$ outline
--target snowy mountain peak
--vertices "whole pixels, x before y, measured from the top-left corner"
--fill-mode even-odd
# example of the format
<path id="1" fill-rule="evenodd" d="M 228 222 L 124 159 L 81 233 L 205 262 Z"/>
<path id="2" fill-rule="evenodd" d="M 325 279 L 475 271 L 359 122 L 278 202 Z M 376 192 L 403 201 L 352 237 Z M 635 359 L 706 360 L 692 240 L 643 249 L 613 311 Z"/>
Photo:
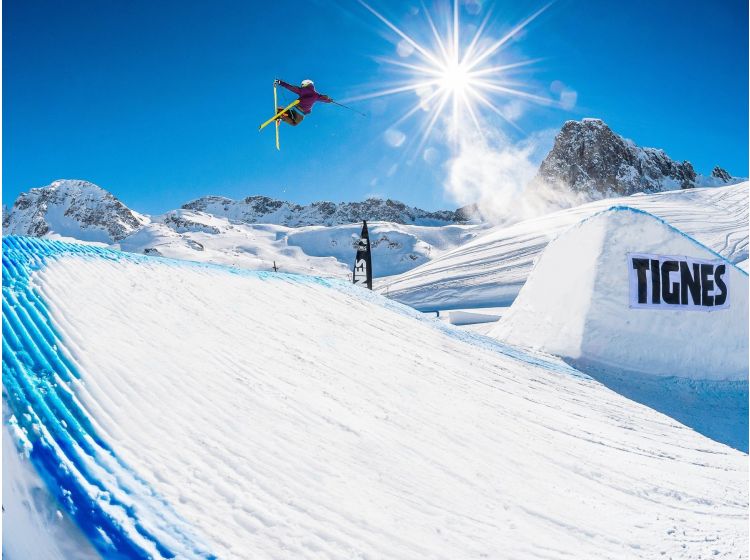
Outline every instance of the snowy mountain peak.
<path id="1" fill-rule="evenodd" d="M 715 186 L 716 181 L 697 175 L 690 161 L 675 162 L 663 150 L 654 148 L 643 148 L 617 134 L 601 119 L 587 118 L 580 121 L 569 120 L 565 123 L 555 139 L 554 146 L 541 165 L 536 179 L 562 190 L 569 190 L 591 199 L 598 199 L 644 192 L 649 193 L 700 186 Z M 737 182 L 726 171 L 722 170 L 726 178 L 723 183 Z"/>
<path id="2" fill-rule="evenodd" d="M 71 194 L 76 193 L 82 193 L 86 192 L 97 195 L 103 195 L 107 193 L 95 184 L 85 180 L 69 179 L 59 179 L 54 181 L 46 187 L 41 187 L 41 189 L 63 191 Z M 31 189 L 35 191 L 40 189 Z"/>
<path id="3" fill-rule="evenodd" d="M 580 123 L 593 127 L 604 127 L 608 128 L 602 119 L 596 118 L 588 117 L 582 119 Z M 577 123 L 577 121 L 571 120 L 565 122 L 566 124 L 571 123 Z"/>
<path id="4" fill-rule="evenodd" d="M 88 181 L 63 179 L 54 181 L 48 186 L 31 189 L 28 193 L 22 193 L 16 200 L 11 211 L 3 219 L 4 233 L 11 234 L 39 236 L 47 234 L 54 234 L 89 241 L 111 242 L 119 240 L 131 234 L 147 222 L 146 218 L 131 210 L 109 192 Z"/>

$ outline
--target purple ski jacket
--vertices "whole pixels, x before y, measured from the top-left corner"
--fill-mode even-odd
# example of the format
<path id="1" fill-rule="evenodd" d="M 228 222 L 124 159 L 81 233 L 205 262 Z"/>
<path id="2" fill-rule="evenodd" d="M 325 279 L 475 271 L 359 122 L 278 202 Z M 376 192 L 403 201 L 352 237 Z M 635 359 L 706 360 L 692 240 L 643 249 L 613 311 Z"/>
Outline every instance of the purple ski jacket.
<path id="1" fill-rule="evenodd" d="M 332 102 L 331 98 L 315 91 L 314 86 L 303 87 L 305 88 L 294 86 L 279 79 L 279 85 L 291 91 L 299 96 L 299 104 L 295 107 L 305 114 L 310 114 L 313 104 L 318 101 L 328 103 Z"/>

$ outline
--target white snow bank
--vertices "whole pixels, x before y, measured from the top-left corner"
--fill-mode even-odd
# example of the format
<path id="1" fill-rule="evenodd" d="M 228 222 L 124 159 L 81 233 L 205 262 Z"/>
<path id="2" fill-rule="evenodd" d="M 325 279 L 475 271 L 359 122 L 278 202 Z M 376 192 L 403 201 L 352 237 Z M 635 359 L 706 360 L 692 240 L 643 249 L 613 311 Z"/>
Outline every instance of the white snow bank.
<path id="1" fill-rule="evenodd" d="M 748 380 L 748 275 L 701 244 L 652 215 L 627 207 L 616 207 L 582 221 L 549 244 L 542 254 L 512 307 L 491 333 L 499 339 L 554 354 L 594 368 L 609 369 L 655 375 L 711 380 Z M 691 306 L 691 293 L 676 294 L 672 305 L 660 300 L 659 307 L 634 308 L 633 294 L 635 274 L 629 255 L 635 253 L 714 261 L 719 259 L 726 270 L 724 277 L 728 292 L 726 307 Z M 667 273 L 671 286 L 687 284 L 678 272 Z M 720 281 L 706 280 L 706 289 L 718 293 Z M 653 302 L 651 282 L 643 285 L 648 289 L 645 301 Z M 714 303 L 708 291 L 703 294 L 704 303 Z M 666 288 L 664 268 L 657 277 Z"/>

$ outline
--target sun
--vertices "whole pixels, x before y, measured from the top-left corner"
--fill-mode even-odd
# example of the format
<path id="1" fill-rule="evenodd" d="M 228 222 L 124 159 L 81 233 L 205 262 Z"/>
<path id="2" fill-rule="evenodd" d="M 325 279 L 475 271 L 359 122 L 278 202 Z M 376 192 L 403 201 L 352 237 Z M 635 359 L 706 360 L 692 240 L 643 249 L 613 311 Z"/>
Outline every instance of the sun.
<path id="1" fill-rule="evenodd" d="M 364 95 L 349 97 L 346 101 L 356 101 L 401 94 L 416 94 L 418 101 L 392 124 L 393 128 L 420 113 L 427 117 L 421 124 L 422 132 L 418 150 L 423 146 L 441 117 L 454 137 L 458 130 L 467 130 L 465 124 L 468 119 L 478 133 L 483 134 L 482 116 L 489 111 L 517 129 L 519 127 L 500 109 L 501 99 L 515 97 L 542 104 L 550 104 L 550 99 L 529 92 L 523 83 L 513 77 L 520 68 L 539 62 L 539 60 L 499 61 L 499 53 L 533 21 L 548 8 L 549 4 L 536 11 L 500 37 L 493 38 L 489 26 L 492 11 L 488 11 L 480 25 L 471 34 L 460 23 L 458 0 L 453 0 L 449 10 L 449 22 L 441 34 L 430 11 L 422 4 L 426 29 L 418 30 L 432 39 L 429 43 L 414 40 L 415 33 L 408 33 L 397 26 L 364 0 L 357 1 L 400 39 L 399 48 L 400 59 L 377 57 L 380 61 L 402 78 Z"/>
<path id="2" fill-rule="evenodd" d="M 441 74 L 439 86 L 446 91 L 450 92 L 454 95 L 459 95 L 463 93 L 471 83 L 472 79 L 467 67 L 459 63 L 452 62 L 441 69 Z"/>

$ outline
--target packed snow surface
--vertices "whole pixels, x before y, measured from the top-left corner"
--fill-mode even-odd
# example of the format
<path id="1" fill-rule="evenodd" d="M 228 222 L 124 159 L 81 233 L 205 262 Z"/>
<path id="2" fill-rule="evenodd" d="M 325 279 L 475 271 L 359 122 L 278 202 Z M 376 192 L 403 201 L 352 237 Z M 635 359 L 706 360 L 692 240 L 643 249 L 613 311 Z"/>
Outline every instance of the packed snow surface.
<path id="1" fill-rule="evenodd" d="M 471 241 L 403 274 L 377 284 L 378 290 L 401 302 L 422 310 L 510 305 L 525 282 L 535 260 L 550 241 L 559 234 L 583 219 L 612 206 L 623 205 L 637 208 L 655 215 L 687 234 L 733 263 L 740 263 L 748 258 L 748 181 L 735 185 L 718 188 L 692 189 L 603 200 L 523 221 L 513 225 L 497 227 Z"/>
<path id="2" fill-rule="evenodd" d="M 560 361 L 459 330 L 348 283 L 284 274 L 249 272 L 27 238 L 5 238 L 3 260 L 3 384 L 14 446 L 31 460 L 52 493 L 100 552 L 110 556 L 244 559 L 253 558 L 742 558 L 748 547 L 747 456 L 621 396 Z M 5 532 L 6 542 L 29 535 Z M 6 508 L 3 519 L 24 514 Z M 22 480 L 13 468 L 3 476 Z"/>

